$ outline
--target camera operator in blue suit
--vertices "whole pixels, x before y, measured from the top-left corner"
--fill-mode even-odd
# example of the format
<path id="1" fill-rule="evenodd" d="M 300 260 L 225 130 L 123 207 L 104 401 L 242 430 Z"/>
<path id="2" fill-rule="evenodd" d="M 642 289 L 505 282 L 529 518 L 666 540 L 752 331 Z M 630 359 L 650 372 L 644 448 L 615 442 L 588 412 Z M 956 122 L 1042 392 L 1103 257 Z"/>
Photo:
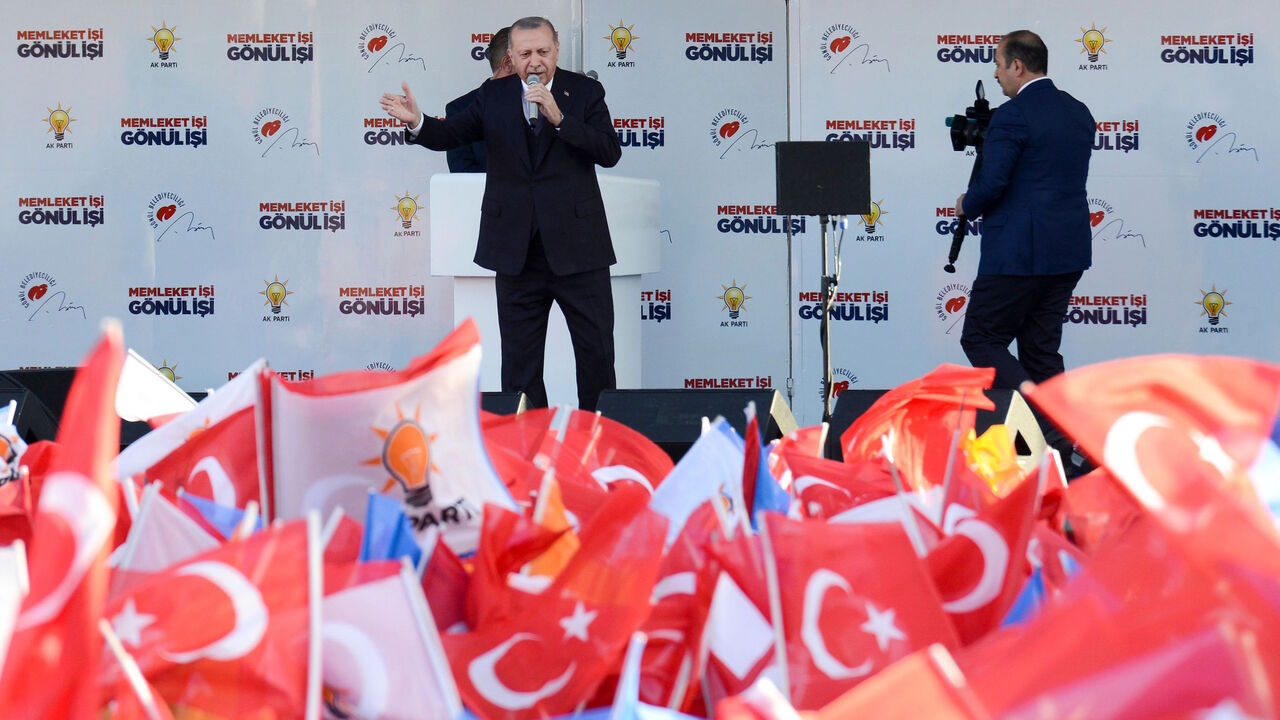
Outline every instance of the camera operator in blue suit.
<path id="1" fill-rule="evenodd" d="M 1009 100 L 995 110 L 986 133 L 981 168 L 957 201 L 957 212 L 969 219 L 983 217 L 980 261 L 961 335 L 961 345 L 973 366 L 996 368 L 994 387 L 1018 389 L 1024 381 L 1042 382 L 1065 370 L 1060 348 L 1064 321 L 1071 295 L 1084 270 L 1090 266 L 1092 237 L 1086 194 L 1087 177 L 1096 124 L 1088 108 L 1046 78 L 1048 50 L 1041 38 L 1031 31 L 1020 30 L 1007 34 L 997 48 L 994 77 Z M 1046 440 L 1070 461 L 1070 445 L 1056 429 L 1046 423 Z M 1018 351 L 1016 359 L 1008 349 L 1016 339 Z"/>

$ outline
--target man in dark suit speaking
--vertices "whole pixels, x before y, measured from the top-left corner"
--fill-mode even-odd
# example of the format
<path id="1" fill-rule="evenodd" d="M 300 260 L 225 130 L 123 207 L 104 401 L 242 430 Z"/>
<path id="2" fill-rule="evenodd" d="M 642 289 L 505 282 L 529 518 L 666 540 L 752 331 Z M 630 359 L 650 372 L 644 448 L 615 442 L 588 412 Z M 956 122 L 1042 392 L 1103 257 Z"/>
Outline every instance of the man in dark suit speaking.
<path id="1" fill-rule="evenodd" d="M 1047 79 L 1047 47 L 1037 34 L 1023 29 L 1006 35 L 997 48 L 995 78 L 1009 100 L 994 112 L 985 136 L 981 169 L 957 202 L 957 212 L 968 218 L 983 217 L 981 256 L 961 336 L 961 345 L 973 366 L 996 368 L 995 387 L 1016 389 L 1026 380 L 1041 382 L 1063 371 L 1065 365 L 1059 351 L 1069 299 L 1084 270 L 1090 266 L 1092 237 L 1085 189 L 1096 124 L 1087 107 Z M 1061 451 L 1070 449 L 1056 429 L 1046 427 L 1046 439 Z M 1019 357 L 1015 358 L 1007 348 L 1016 339 Z"/>
<path id="2" fill-rule="evenodd" d="M 547 406 L 543 374 L 544 351 L 550 303 L 557 302 L 565 316 L 574 348 L 579 407 L 593 411 L 602 390 L 616 387 L 613 334 L 614 312 L 608 267 L 616 262 L 594 166 L 614 167 L 622 152 L 604 98 L 603 86 L 584 75 L 557 68 L 559 36 L 546 18 L 528 17 L 511 25 L 510 50 L 517 74 L 483 83 L 473 104 L 455 116 L 443 120 L 424 116 L 406 83 L 403 95 L 384 94 L 380 102 L 385 112 L 407 124 L 410 141 L 439 151 L 484 139 L 488 165 L 475 263 L 496 272 L 496 292 L 502 351 L 502 390 L 525 392 L 532 407 Z"/>

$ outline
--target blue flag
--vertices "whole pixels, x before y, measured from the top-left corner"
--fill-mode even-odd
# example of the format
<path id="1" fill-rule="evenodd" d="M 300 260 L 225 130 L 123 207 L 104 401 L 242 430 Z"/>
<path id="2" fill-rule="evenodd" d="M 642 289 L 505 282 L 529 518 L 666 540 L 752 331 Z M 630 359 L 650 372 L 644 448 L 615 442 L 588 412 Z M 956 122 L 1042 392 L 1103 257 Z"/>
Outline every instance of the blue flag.
<path id="1" fill-rule="evenodd" d="M 1032 618 L 1046 602 L 1047 594 L 1040 567 L 1035 567 L 1016 598 L 1008 613 L 1002 622 L 1000 627 L 1005 627 L 1024 624 Z"/>
<path id="2" fill-rule="evenodd" d="M 752 492 L 749 501 L 751 526 L 753 530 L 759 530 L 758 519 L 763 512 L 778 512 L 786 515 L 790 509 L 792 497 L 781 487 L 768 468 L 769 448 L 763 444 L 756 413 L 755 404 L 750 402 L 746 412 L 748 420 L 745 431 L 744 484 L 744 492 Z M 752 475 L 753 454 L 755 455 L 754 474 Z"/>
<path id="3" fill-rule="evenodd" d="M 403 510 L 402 504 L 392 498 L 370 491 L 365 522 L 364 533 L 359 558 L 361 562 L 381 560 L 397 560 L 402 557 L 408 557 L 415 567 L 419 564 L 422 554 L 422 549 L 415 538 L 411 524 Z"/>
<path id="4" fill-rule="evenodd" d="M 220 504 L 213 501 L 188 492 L 183 492 L 180 499 L 199 512 L 204 519 L 226 539 L 230 539 L 233 533 L 243 520 L 246 510 Z M 262 530 L 264 526 L 261 515 L 259 515 L 254 528 L 255 532 Z"/>

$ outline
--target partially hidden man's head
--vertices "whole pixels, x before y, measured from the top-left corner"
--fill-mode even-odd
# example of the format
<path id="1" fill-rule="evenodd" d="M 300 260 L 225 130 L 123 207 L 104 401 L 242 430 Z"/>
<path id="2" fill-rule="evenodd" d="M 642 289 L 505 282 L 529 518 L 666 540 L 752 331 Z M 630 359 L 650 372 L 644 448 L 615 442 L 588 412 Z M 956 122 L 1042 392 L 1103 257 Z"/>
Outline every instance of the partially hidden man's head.
<path id="1" fill-rule="evenodd" d="M 550 21 L 542 17 L 533 16 L 517 20 L 510 28 L 510 52 L 515 72 L 523 82 L 527 82 L 529 75 L 537 75 L 544 85 L 550 82 L 556 69 L 559 49 L 558 34 Z"/>
<path id="2" fill-rule="evenodd" d="M 1035 33 L 1028 30 L 1016 30 L 1005 35 L 997 47 L 994 77 L 1005 95 L 1010 98 L 1015 97 L 1022 86 L 1028 82 L 1046 74 L 1047 70 L 1048 51 L 1044 41 Z"/>
<path id="3" fill-rule="evenodd" d="M 494 80 L 514 74 L 514 68 L 511 56 L 508 51 L 510 46 L 510 27 L 505 27 L 493 34 L 486 51 Z"/>

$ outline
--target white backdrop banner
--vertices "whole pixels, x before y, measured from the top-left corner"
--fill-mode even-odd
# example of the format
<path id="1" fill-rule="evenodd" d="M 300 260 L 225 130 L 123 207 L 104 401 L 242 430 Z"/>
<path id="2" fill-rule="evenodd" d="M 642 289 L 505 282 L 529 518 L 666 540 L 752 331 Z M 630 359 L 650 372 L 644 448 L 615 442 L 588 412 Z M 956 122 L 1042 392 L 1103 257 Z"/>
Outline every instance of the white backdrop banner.
<path id="1" fill-rule="evenodd" d="M 952 151 L 944 119 L 972 104 L 974 82 L 983 79 L 993 106 L 1004 101 L 991 77 L 995 43 L 1011 28 L 1033 28 L 1050 46 L 1050 77 L 1090 107 L 1098 124 L 1089 182 L 1095 253 L 1065 319 L 1063 351 L 1069 367 L 1132 354 L 1170 351 L 1280 358 L 1279 302 L 1270 281 L 1280 235 L 1280 202 L 1275 193 L 1280 147 L 1266 126 L 1276 109 L 1280 15 L 1267 6 L 1232 3 L 1208 13 L 1189 0 L 1154 7 L 981 1 L 957 7 L 918 0 L 854 7 L 831 0 L 627 4 L 618 0 L 541 0 L 518 11 L 549 16 L 561 30 L 561 65 L 598 74 L 625 152 L 616 172 L 662 182 L 662 270 L 648 277 L 632 311 L 642 314 L 645 387 L 793 389 L 792 406 L 803 424 L 820 418 L 818 220 L 776 215 L 773 145 L 780 140 L 871 141 L 873 210 L 843 230 L 840 294 L 832 315 L 836 388 L 888 388 L 944 362 L 965 362 L 957 340 L 977 262 L 979 221 L 952 275 L 943 272 L 957 195 L 965 188 L 973 153 Z M 443 154 L 402 147 L 401 132 L 377 107 L 377 96 L 408 82 L 428 113 L 479 84 L 490 73 L 482 51 L 491 33 L 515 19 L 507 3 L 389 3 L 375 7 L 289 0 L 180 7 L 157 1 L 107 5 L 75 0 L 57 5 L 6 5 L 0 129 L 8 139 L 0 183 L 3 233 L 0 367 L 47 367 L 76 363 L 104 316 L 122 317 L 128 343 L 192 391 L 215 386 L 261 355 L 288 378 L 354 368 L 395 369 L 443 338 L 452 320 L 451 280 L 429 276 L 427 178 L 445 169 Z"/>

